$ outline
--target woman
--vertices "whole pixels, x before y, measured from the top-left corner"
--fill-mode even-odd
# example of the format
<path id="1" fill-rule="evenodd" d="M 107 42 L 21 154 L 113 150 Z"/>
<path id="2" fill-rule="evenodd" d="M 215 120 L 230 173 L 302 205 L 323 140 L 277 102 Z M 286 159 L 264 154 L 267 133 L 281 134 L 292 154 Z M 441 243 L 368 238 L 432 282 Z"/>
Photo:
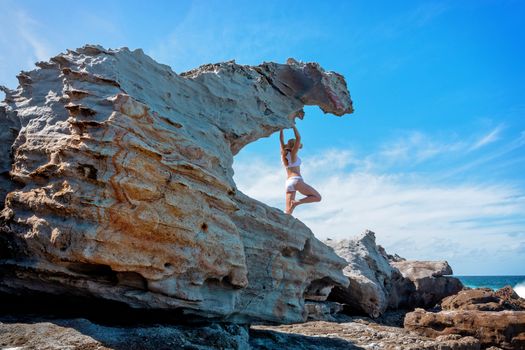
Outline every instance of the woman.
<path id="1" fill-rule="evenodd" d="M 286 191 L 286 208 L 285 212 L 291 215 L 293 211 L 298 205 L 306 203 L 318 202 L 321 200 L 321 196 L 315 189 L 304 182 L 300 172 L 301 159 L 297 156 L 298 150 L 302 147 L 300 134 L 295 126 L 292 127 L 296 138 L 288 140 L 287 144 L 284 143 L 284 135 L 282 129 L 280 132 L 281 158 L 287 172 Z M 306 196 L 298 201 L 295 198 L 297 191 Z"/>

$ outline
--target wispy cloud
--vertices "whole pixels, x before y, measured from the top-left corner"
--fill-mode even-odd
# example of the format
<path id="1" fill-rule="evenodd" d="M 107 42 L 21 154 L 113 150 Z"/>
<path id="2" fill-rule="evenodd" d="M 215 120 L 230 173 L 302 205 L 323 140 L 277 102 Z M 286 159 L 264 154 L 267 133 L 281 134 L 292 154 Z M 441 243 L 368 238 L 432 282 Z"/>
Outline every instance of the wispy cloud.
<path id="1" fill-rule="evenodd" d="M 389 163 L 387 164 L 408 162 L 413 163 L 417 163 L 425 161 L 435 157 L 452 153 L 457 152 L 465 147 L 465 142 L 457 139 L 452 139 L 438 140 L 428 135 L 418 131 L 403 132 L 401 136 L 384 144 L 379 153 L 373 155 L 373 157 L 382 159 L 376 159 L 376 163 Z"/>
<path id="2" fill-rule="evenodd" d="M 32 17 L 17 4 L 10 1 L 3 1 L 0 16 L 0 22 L 4 28 L 10 28 L 5 30 L 0 31 L 0 46 L 9 49 L 0 50 L 0 60 L 3 64 L 0 67 L 0 83 L 6 85 L 12 86 L 15 81 L 13 71 L 32 68 L 35 61 L 48 59 L 53 51 L 48 43 L 42 36 L 43 29 L 40 23 Z"/>
<path id="3" fill-rule="evenodd" d="M 44 40 L 36 33 L 36 29 L 39 25 L 37 21 L 32 18 L 26 13 L 22 10 L 16 10 L 16 29 L 20 37 L 32 50 L 35 57 L 39 60 L 45 60 L 49 58 L 51 51 L 48 47 Z"/>
<path id="4" fill-rule="evenodd" d="M 501 132 L 503 129 L 503 125 L 499 125 L 486 134 L 481 137 L 470 149 L 471 150 L 476 150 L 484 146 L 499 140 Z"/>

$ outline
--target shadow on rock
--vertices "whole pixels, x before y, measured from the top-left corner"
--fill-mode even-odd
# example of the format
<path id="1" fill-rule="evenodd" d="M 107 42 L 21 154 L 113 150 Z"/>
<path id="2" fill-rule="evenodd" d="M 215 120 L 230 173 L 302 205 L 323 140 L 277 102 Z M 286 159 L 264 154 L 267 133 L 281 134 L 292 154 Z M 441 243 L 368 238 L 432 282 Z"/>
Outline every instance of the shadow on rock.
<path id="1" fill-rule="evenodd" d="M 275 349 L 290 350 L 294 349 L 309 350 L 314 350 L 323 349 L 321 350 L 341 349 L 356 350 L 365 348 L 357 346 L 353 342 L 337 338 L 315 336 L 309 336 L 297 334 L 291 334 L 274 331 L 250 329 L 250 344 L 252 349 L 265 350 Z"/>

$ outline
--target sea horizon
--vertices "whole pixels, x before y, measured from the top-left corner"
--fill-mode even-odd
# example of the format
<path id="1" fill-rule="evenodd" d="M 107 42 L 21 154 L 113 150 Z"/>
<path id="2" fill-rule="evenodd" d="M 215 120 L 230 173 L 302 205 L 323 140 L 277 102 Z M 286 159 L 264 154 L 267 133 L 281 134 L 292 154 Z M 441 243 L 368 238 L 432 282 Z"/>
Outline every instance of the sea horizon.
<path id="1" fill-rule="evenodd" d="M 525 275 L 452 275 L 452 277 L 456 277 L 462 282 L 465 287 L 472 288 L 489 288 L 495 290 L 499 289 L 505 286 L 511 286 L 514 290 L 520 297 L 525 298 Z"/>

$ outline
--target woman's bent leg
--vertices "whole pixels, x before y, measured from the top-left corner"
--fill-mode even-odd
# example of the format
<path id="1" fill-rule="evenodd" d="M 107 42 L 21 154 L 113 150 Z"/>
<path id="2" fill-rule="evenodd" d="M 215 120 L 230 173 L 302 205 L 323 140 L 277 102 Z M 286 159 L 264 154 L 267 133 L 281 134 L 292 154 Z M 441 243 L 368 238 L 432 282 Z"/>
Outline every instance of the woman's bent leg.
<path id="1" fill-rule="evenodd" d="M 286 192 L 286 199 L 285 204 L 286 206 L 285 213 L 290 214 L 292 214 L 293 210 L 296 207 L 292 204 L 295 202 L 296 191 L 292 191 L 294 192 Z"/>
<path id="2" fill-rule="evenodd" d="M 308 203 L 317 202 L 321 201 L 321 196 L 318 191 L 317 191 L 311 186 L 302 181 L 299 181 L 295 186 L 296 189 L 302 194 L 307 196 L 297 201 L 295 201 L 294 207 L 298 205 Z"/>

